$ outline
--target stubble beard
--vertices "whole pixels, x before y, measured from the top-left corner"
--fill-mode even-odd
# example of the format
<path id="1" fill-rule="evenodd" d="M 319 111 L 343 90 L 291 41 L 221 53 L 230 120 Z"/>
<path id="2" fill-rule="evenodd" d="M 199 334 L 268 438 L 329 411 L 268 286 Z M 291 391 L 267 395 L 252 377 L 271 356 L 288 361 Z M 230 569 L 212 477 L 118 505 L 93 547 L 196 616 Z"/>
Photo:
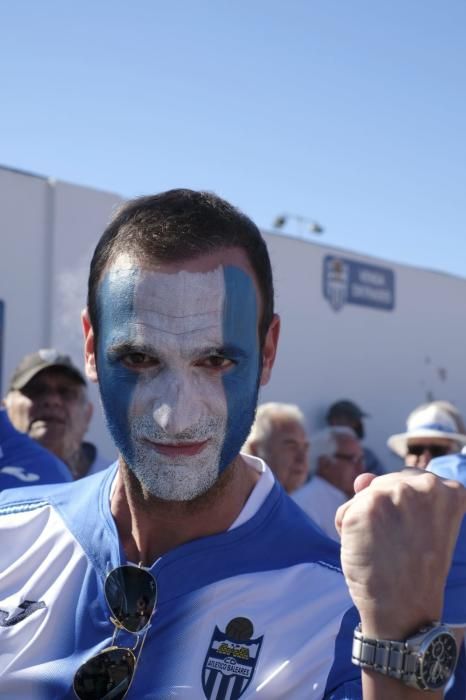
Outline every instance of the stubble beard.
<path id="1" fill-rule="evenodd" d="M 226 432 L 226 417 L 212 417 L 181 433 L 168 436 L 162 431 L 155 429 L 152 418 L 143 417 L 137 419 L 133 419 L 131 433 L 132 444 L 134 445 L 134 453 L 131 459 L 125 461 L 140 483 L 142 487 L 149 495 L 161 500 L 182 502 L 193 501 L 209 491 L 219 479 L 220 469 L 220 458 Z M 184 442 L 193 443 L 201 443 L 207 440 L 208 442 L 199 454 L 190 456 L 169 456 L 162 454 L 145 441 L 174 444 Z"/>

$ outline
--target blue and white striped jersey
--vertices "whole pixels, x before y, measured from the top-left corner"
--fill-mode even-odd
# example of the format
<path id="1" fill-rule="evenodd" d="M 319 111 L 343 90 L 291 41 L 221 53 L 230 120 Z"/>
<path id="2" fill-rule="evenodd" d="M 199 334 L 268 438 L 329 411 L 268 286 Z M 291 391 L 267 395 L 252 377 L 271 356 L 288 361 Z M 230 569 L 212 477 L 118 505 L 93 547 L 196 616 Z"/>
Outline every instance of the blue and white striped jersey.
<path id="1" fill-rule="evenodd" d="M 360 700 L 360 671 L 350 664 L 352 633 L 357 620 L 340 568 L 338 544 L 325 537 L 275 483 L 259 509 L 245 522 L 226 532 L 187 543 L 159 558 L 150 569 L 159 585 L 157 605 L 127 699 L 145 700 L 191 699 L 232 700 L 238 698 L 263 700 Z M 126 561 L 110 509 L 110 491 L 116 467 L 71 484 L 11 490 L 0 495 L 0 697 L 18 700 L 50 700 L 74 697 L 72 686 L 75 671 L 91 656 L 110 645 L 114 629 L 103 591 L 106 573 Z M 120 646 L 135 646 L 131 635 L 120 631 L 117 641 Z"/>

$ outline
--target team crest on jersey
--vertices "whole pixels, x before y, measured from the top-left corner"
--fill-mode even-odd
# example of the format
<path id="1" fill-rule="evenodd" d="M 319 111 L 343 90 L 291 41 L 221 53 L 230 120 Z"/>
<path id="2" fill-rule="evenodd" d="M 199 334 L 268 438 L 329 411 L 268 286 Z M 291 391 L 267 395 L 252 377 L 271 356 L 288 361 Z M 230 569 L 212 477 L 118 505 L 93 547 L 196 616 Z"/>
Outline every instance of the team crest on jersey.
<path id="1" fill-rule="evenodd" d="M 223 633 L 216 625 L 204 663 L 202 671 L 202 685 L 207 700 L 238 700 L 246 690 L 252 679 L 257 664 L 262 643 L 263 636 L 252 639 L 254 631 L 253 624 L 248 618 L 238 617 L 230 621 Z"/>

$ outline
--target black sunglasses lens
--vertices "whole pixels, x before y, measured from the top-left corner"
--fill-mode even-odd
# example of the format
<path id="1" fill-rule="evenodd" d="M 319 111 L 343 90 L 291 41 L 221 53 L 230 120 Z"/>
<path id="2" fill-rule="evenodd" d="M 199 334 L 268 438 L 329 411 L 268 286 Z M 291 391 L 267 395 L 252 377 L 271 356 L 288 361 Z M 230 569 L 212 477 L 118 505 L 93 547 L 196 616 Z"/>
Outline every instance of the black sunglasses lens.
<path id="1" fill-rule="evenodd" d="M 153 576 L 147 571 L 138 567 L 125 565 L 115 569 L 108 574 L 105 584 L 105 595 L 113 616 L 128 632 L 137 632 L 143 630 L 149 622 L 155 606 L 157 594 L 156 582 Z"/>
<path id="2" fill-rule="evenodd" d="M 445 446 L 432 444 L 433 445 L 429 445 L 414 445 L 408 446 L 408 454 L 410 454 L 419 457 L 425 452 L 429 452 L 432 458 L 443 456 L 449 453 L 449 448 Z"/>
<path id="3" fill-rule="evenodd" d="M 441 446 L 431 445 L 433 446 L 430 446 L 429 450 L 433 458 L 437 457 L 444 456 L 448 453 L 448 448 Z"/>
<path id="4" fill-rule="evenodd" d="M 134 654 L 130 649 L 116 648 L 110 648 L 91 658 L 79 668 L 74 678 L 74 690 L 77 696 L 81 700 L 121 700 L 125 697 L 133 676 L 136 662 Z"/>

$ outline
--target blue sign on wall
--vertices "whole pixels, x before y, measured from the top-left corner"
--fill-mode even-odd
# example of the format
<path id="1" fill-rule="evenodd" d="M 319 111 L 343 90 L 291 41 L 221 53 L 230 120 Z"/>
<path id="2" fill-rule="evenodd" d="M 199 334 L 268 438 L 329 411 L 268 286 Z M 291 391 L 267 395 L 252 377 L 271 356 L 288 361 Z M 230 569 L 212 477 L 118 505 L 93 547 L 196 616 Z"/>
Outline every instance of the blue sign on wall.
<path id="1" fill-rule="evenodd" d="M 328 255 L 324 257 L 323 278 L 323 294 L 334 310 L 338 311 L 346 304 L 354 304 L 392 312 L 395 306 L 395 279 L 393 270 L 379 266 L 371 265 L 332 255 Z"/>

